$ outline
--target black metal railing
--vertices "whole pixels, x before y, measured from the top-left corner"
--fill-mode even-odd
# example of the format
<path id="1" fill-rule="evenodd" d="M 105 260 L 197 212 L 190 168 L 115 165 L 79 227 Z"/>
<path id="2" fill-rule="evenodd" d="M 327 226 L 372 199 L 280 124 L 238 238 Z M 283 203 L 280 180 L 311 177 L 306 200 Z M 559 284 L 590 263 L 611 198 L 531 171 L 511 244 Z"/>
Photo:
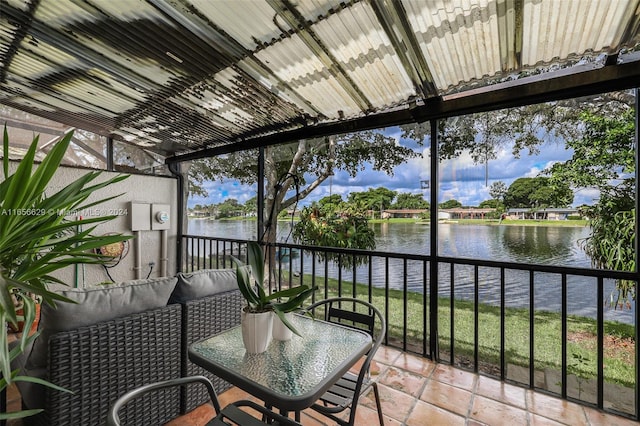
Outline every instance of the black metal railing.
<path id="1" fill-rule="evenodd" d="M 314 299 L 337 295 L 363 298 L 377 305 L 383 312 L 388 325 L 386 344 L 442 362 L 592 406 L 638 420 L 639 371 L 637 342 L 638 318 L 634 299 L 625 309 L 609 308 L 610 295 L 615 293 L 618 279 L 638 283 L 635 273 L 544 265 L 525 264 L 461 258 L 305 246 L 278 243 L 270 247 L 270 289 L 302 284 L 319 287 Z M 245 240 L 184 235 L 183 271 L 234 267 L 233 257 L 244 260 Z M 604 368 L 624 361 L 634 365 L 624 377 L 619 377 Z M 624 342 L 625 354 L 621 356 L 611 342 Z M 430 268 L 437 268 L 437 274 L 431 274 Z"/>

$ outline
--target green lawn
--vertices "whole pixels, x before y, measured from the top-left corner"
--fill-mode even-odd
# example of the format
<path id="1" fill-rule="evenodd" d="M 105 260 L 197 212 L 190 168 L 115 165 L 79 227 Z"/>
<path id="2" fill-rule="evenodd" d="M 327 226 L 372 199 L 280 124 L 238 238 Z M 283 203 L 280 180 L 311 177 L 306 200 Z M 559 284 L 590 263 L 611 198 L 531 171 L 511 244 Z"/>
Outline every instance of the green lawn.
<path id="1" fill-rule="evenodd" d="M 635 348 L 634 326 L 615 322 L 605 322 L 606 343 L 604 366 L 605 380 L 633 387 L 635 377 L 633 357 Z M 596 321 L 585 317 L 568 316 L 567 359 L 569 373 L 584 378 L 596 377 Z M 561 348 L 561 316 L 554 312 L 536 311 L 534 319 L 534 356 L 536 369 L 550 368 L 560 370 L 562 365 Z M 529 309 L 508 308 L 505 315 L 505 354 L 507 363 L 528 367 L 529 363 L 529 332 L 530 326 Z M 479 361 L 493 365 L 499 365 L 500 353 L 500 308 L 481 304 L 479 308 L 478 326 Z M 454 300 L 454 347 L 456 356 L 473 358 L 474 338 L 474 320 L 473 301 Z M 402 339 L 405 312 L 402 291 L 389 289 L 389 304 L 385 307 L 385 289 L 372 288 L 372 302 L 388 316 L 388 332 L 391 339 Z M 423 338 L 423 319 L 424 311 L 422 294 L 410 292 L 406 294 L 407 302 L 407 322 L 406 333 L 409 346 L 421 347 Z M 451 347 L 450 320 L 451 301 L 445 297 L 438 300 L 438 315 L 441 353 L 448 353 Z M 338 292 L 338 280 L 328 279 L 328 296 L 336 296 Z M 368 288 L 358 283 L 355 288 L 357 298 L 368 299 Z M 342 281 L 342 296 L 351 296 L 353 289 L 352 282 Z M 316 283 L 319 287 L 317 298 L 324 298 L 324 277 L 316 277 Z M 302 280 L 306 284 L 311 284 L 311 276 L 305 275 Z M 611 343 L 625 343 L 622 350 Z M 298 284 L 301 277 L 295 277 L 293 283 Z M 287 272 L 283 270 L 283 281 L 286 281 Z"/>

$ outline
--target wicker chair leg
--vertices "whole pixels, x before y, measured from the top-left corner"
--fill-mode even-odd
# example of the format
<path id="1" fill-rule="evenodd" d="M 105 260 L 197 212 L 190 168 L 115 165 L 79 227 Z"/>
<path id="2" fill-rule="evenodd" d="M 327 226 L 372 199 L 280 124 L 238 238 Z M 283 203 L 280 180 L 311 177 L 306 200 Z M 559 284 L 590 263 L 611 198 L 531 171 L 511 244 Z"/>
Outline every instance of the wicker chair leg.
<path id="1" fill-rule="evenodd" d="M 380 397 L 377 382 L 372 383 L 375 399 L 378 415 L 380 426 L 384 426 L 384 423 L 382 411 Z"/>

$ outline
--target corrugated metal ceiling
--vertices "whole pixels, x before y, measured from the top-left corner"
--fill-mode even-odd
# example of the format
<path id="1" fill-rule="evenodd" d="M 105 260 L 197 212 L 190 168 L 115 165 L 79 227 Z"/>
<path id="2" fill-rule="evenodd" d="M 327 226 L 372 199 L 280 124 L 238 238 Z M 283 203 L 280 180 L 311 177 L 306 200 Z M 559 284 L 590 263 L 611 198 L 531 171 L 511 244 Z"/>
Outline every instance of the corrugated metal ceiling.
<path id="1" fill-rule="evenodd" d="M 0 103 L 107 136 L 133 142 L 162 155 L 168 156 L 260 138 L 285 131 L 297 131 L 347 120 L 376 119 L 391 111 L 408 110 L 420 104 L 424 110 L 452 94 L 462 95 L 526 71 L 594 60 L 601 53 L 617 59 L 606 63 L 614 67 L 624 62 L 617 54 L 639 44 L 640 0 L 373 0 L 367 1 L 289 0 L 1 0 L 0 9 Z"/>

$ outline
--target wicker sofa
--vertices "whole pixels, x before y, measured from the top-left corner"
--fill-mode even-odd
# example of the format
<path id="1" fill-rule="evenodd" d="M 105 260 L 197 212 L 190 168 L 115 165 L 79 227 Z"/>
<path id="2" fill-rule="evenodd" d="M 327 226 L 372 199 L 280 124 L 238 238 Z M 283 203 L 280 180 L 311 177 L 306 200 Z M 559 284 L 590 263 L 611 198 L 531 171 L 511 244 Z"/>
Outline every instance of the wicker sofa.
<path id="1" fill-rule="evenodd" d="M 74 393 L 53 390 L 34 383 L 18 382 L 24 409 L 44 408 L 43 413 L 25 419 L 25 425 L 103 425 L 109 405 L 123 393 L 147 383 L 195 374 L 204 374 L 213 379 L 218 391 L 226 389 L 229 385 L 189 362 L 187 356 L 188 345 L 197 340 L 239 324 L 243 299 L 237 289 L 234 270 L 206 270 L 188 274 L 179 273 L 176 277 L 132 281 L 100 288 L 59 290 L 78 304 L 60 303 L 55 310 L 43 305 L 39 328 L 40 334 L 30 349 L 15 363 L 14 368 L 21 368 L 23 374 L 43 378 Z M 199 389 L 183 388 L 159 392 L 128 405 L 122 417 L 128 424 L 161 424 L 205 402 L 208 397 Z"/>

